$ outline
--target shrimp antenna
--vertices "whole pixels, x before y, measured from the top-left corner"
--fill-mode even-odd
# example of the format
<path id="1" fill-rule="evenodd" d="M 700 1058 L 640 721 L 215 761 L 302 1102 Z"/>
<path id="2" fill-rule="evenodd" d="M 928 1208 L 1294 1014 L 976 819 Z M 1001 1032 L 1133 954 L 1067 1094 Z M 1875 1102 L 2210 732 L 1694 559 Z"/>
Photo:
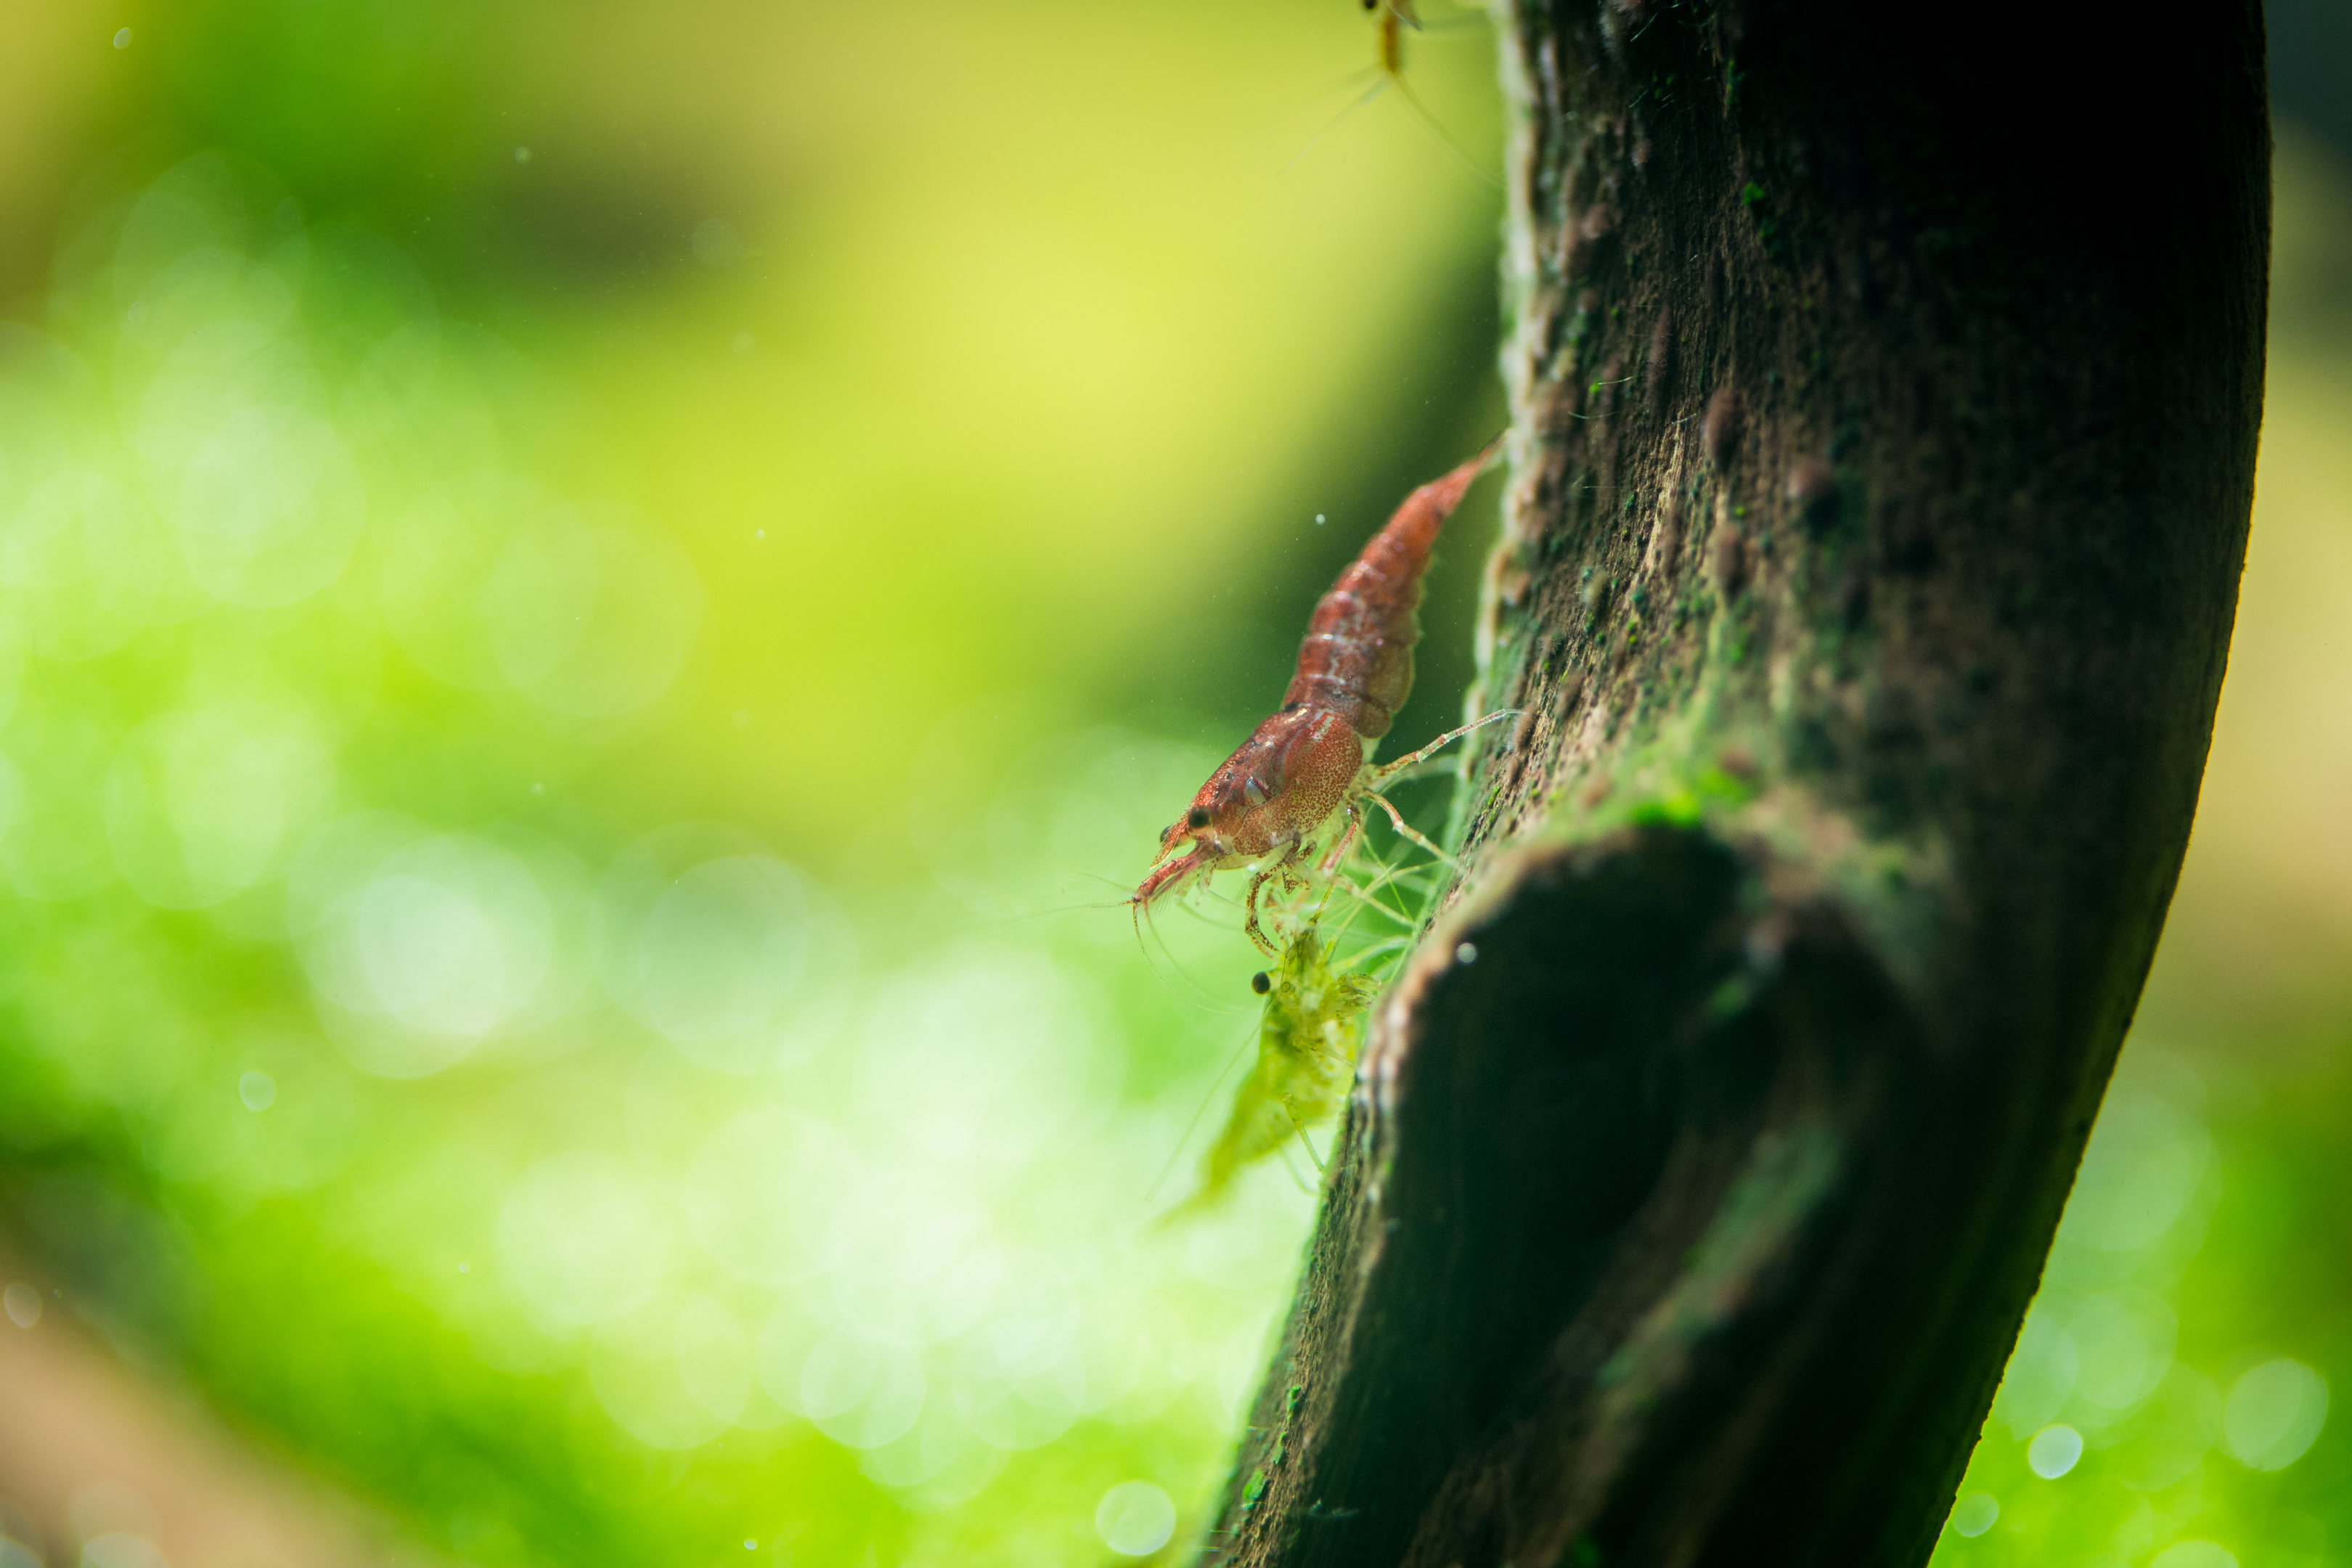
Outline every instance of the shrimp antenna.
<path id="1" fill-rule="evenodd" d="M 1466 173 L 1491 189 L 1501 192 L 1504 188 L 1502 182 L 1477 163 L 1444 127 L 1398 72 L 1393 74 L 1393 79 L 1402 97 L 1425 126 Z"/>
<path id="2" fill-rule="evenodd" d="M 1140 899 L 1130 899 L 1129 902 L 1139 948 L 1147 964 L 1163 988 L 1172 995 L 1180 996 L 1183 994 L 1161 972 L 1160 963 L 1152 958 L 1151 941 L 1145 939 L 1144 931 L 1149 926 L 1153 940 L 1157 940 L 1160 947 L 1160 957 L 1192 993 L 1192 1000 L 1218 1011 L 1228 1011 L 1227 1005 L 1213 993 L 1187 973 L 1167 948 L 1165 940 L 1158 931 L 1155 913 L 1151 905 Z"/>
<path id="3" fill-rule="evenodd" d="M 1360 95 L 1326 122 L 1283 167 L 1284 172 L 1297 165 L 1337 126 L 1374 100 L 1390 85 L 1391 79 L 1384 71 Z"/>
<path id="4" fill-rule="evenodd" d="M 1214 1080 L 1202 1097 L 1165 1163 L 1144 1195 L 1147 1206 L 1158 1194 L 1179 1162 L 1206 1112 L 1254 1042 L 1256 1031 L 1253 1030 L 1242 1038 L 1229 1057 Z"/>

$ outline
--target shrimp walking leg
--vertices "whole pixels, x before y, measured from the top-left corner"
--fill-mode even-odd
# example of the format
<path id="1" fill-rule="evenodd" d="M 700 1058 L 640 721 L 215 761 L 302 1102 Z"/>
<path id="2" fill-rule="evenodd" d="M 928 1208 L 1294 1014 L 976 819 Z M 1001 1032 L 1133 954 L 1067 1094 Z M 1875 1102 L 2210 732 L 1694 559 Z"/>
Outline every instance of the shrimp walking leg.
<path id="1" fill-rule="evenodd" d="M 1369 797 L 1378 804 L 1389 817 L 1396 832 L 1444 865 L 1459 870 L 1459 863 L 1454 858 L 1406 822 L 1396 807 L 1382 795 L 1373 794 Z"/>
<path id="2" fill-rule="evenodd" d="M 1415 751 L 1373 770 L 1371 782 L 1367 790 L 1376 791 L 1407 770 L 1418 764 L 1448 744 L 1488 724 L 1503 719 L 1518 717 L 1519 710 L 1498 710 L 1441 735 Z"/>
<path id="3" fill-rule="evenodd" d="M 1260 952 L 1270 957 L 1278 956 L 1279 946 L 1265 934 L 1261 924 L 1261 892 L 1268 881 L 1280 878 L 1286 888 L 1297 879 L 1290 868 L 1300 853 L 1300 847 L 1295 843 L 1285 847 L 1275 861 L 1261 868 L 1252 879 L 1245 900 L 1247 917 L 1244 931 Z"/>

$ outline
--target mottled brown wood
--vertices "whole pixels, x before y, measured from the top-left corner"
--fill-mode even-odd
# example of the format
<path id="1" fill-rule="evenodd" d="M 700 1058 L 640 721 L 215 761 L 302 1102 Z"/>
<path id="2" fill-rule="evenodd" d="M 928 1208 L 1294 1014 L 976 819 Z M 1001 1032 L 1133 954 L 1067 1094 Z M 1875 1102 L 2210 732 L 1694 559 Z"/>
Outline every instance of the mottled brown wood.
<path id="1" fill-rule="evenodd" d="M 1916 1564 L 1927 1556 L 2020 1321 L 2150 956 L 2185 844 L 2234 613 L 2259 424 L 2268 212 L 2261 15 L 2249 0 L 2167 17 L 2123 7 L 2048 7 L 2030 19 L 1843 0 L 1525 0 L 1499 20 L 1513 120 L 1507 274 L 1513 473 L 1471 707 L 1524 710 L 1475 753 L 1456 829 L 1469 869 L 1380 1012 L 1298 1296 L 1203 1558 L 1234 1564 Z"/>

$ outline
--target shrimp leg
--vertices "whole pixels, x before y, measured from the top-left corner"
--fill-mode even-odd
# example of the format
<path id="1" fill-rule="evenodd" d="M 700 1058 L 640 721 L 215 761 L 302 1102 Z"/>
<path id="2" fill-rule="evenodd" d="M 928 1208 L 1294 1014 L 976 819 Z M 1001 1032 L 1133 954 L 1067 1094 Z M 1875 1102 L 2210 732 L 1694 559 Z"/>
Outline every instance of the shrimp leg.
<path id="1" fill-rule="evenodd" d="M 1518 716 L 1520 710 L 1500 710 L 1489 713 L 1472 722 L 1445 732 L 1414 752 L 1375 769 L 1367 791 L 1376 791 L 1390 782 L 1398 774 L 1423 761 L 1451 742 L 1496 721 Z"/>
<path id="2" fill-rule="evenodd" d="M 1245 901 L 1247 915 L 1244 930 L 1252 942 L 1262 952 L 1271 957 L 1279 955 L 1280 948 L 1265 932 L 1261 925 L 1260 891 L 1269 880 L 1280 876 L 1287 886 L 1294 879 L 1288 868 L 1298 855 L 1299 846 L 1294 842 L 1285 847 L 1280 856 L 1271 864 L 1263 866 L 1252 879 Z"/>
<path id="3" fill-rule="evenodd" d="M 1373 794 L 1369 797 L 1377 803 L 1388 815 L 1396 832 L 1444 864 L 1459 871 L 1459 861 L 1406 822 L 1394 805 L 1382 795 Z"/>
<path id="4" fill-rule="evenodd" d="M 1347 819 L 1347 827 L 1322 859 L 1318 868 L 1318 874 L 1327 879 L 1335 876 L 1362 832 L 1362 819 L 1359 806 L 1354 800 L 1350 800 L 1342 807 Z"/>

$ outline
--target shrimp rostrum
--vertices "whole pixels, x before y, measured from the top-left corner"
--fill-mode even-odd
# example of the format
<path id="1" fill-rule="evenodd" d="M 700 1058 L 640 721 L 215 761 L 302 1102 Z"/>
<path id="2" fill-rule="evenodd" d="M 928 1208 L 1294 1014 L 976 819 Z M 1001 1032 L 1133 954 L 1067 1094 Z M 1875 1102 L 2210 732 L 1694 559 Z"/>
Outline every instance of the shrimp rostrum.
<path id="1" fill-rule="evenodd" d="M 1312 875 L 1333 877 L 1360 832 L 1366 803 L 1377 803 L 1402 835 L 1442 860 L 1444 852 L 1409 826 L 1380 792 L 1388 783 L 1442 746 L 1505 713 L 1489 714 L 1393 763 L 1375 767 L 1371 755 L 1412 689 L 1421 582 L 1441 528 L 1497 449 L 1492 445 L 1477 457 L 1414 490 L 1316 605 L 1284 703 L 1212 774 L 1183 816 L 1162 833 L 1160 858 L 1130 900 L 1139 913 L 1224 869 L 1251 867 L 1246 933 L 1271 956 L 1278 950 L 1260 926 L 1260 895 L 1270 879 L 1297 887 Z"/>

